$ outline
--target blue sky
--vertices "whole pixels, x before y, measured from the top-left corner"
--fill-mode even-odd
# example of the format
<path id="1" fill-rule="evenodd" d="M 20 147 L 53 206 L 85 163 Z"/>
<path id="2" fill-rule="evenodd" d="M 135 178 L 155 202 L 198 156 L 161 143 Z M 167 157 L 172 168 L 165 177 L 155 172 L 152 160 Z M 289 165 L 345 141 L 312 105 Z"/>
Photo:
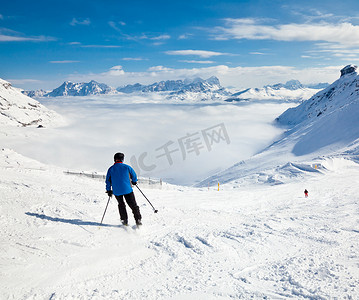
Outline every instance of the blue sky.
<path id="1" fill-rule="evenodd" d="M 219 77 L 223 85 L 239 88 L 252 87 L 294 79 L 298 79 L 304 83 L 331 82 L 337 78 L 341 67 L 359 61 L 359 2 L 355 0 L 299 1 L 260 0 L 214 1 L 209 0 L 185 1 L 79 1 L 75 0 L 29 1 L 13 1 L 2 2 L 0 9 L 0 77 L 11 82 L 16 86 L 27 89 L 53 89 L 66 80 L 85 82 L 93 79 L 116 87 L 135 82 L 150 83 L 161 80 L 187 78 L 199 76 L 205 78 L 215 75 Z"/>

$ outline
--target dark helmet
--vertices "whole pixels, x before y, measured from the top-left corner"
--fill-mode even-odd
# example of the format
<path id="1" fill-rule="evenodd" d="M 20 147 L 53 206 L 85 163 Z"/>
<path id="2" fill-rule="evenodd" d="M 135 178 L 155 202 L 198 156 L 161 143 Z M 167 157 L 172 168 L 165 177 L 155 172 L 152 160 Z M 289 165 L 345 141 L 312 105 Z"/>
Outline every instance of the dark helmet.
<path id="1" fill-rule="evenodd" d="M 124 154 L 122 153 L 117 153 L 114 155 L 114 159 L 115 163 L 117 161 L 123 162 L 124 160 Z"/>

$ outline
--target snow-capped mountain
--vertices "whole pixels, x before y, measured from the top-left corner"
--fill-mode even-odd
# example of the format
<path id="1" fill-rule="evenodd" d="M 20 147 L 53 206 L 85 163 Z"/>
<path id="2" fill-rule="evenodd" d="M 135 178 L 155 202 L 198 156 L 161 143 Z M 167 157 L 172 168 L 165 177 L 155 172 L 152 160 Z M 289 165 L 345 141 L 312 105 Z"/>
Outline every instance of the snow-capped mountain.
<path id="1" fill-rule="evenodd" d="M 320 91 L 309 99 L 294 108 L 290 108 L 276 119 L 279 124 L 292 127 L 282 137 L 260 153 L 245 161 L 241 162 L 222 172 L 210 177 L 199 184 L 201 186 L 213 185 L 219 181 L 223 183 L 235 181 L 239 184 L 244 181 L 259 182 L 274 184 L 282 183 L 287 178 L 300 176 L 304 173 L 311 174 L 320 172 L 322 168 L 317 168 L 313 166 L 326 166 L 326 157 L 338 156 L 358 161 L 359 149 L 359 77 L 356 66 L 350 64 L 341 70 L 341 77 L 325 89 Z"/>
<path id="2" fill-rule="evenodd" d="M 48 93 L 50 92 L 48 91 L 47 91 L 40 89 L 40 90 L 22 91 L 21 92 L 25 95 L 32 98 L 43 97 Z"/>
<path id="3" fill-rule="evenodd" d="M 165 99 L 172 100 L 182 100 L 180 101 L 188 100 L 192 101 L 215 100 L 223 100 L 227 98 L 231 93 L 226 89 L 222 87 L 218 78 L 213 76 L 205 80 L 201 78 L 190 79 L 180 80 L 170 80 L 157 82 L 150 85 L 142 85 L 138 83 L 133 85 L 128 85 L 122 88 L 118 88 L 117 91 L 124 93 L 128 93 L 139 92 L 143 93 L 154 92 L 169 92 Z"/>
<path id="4" fill-rule="evenodd" d="M 75 83 L 68 81 L 64 82 L 61 86 L 48 93 L 43 96 L 47 97 L 68 96 L 83 96 L 103 94 L 107 94 L 114 93 L 115 89 L 105 84 L 97 82 L 93 80 L 87 83 Z"/>
<path id="5" fill-rule="evenodd" d="M 305 100 L 309 98 L 319 91 L 316 87 L 322 88 L 327 84 L 313 85 L 310 87 L 302 85 L 298 80 L 290 80 L 284 84 L 280 83 L 272 85 L 267 85 L 262 88 L 249 88 L 236 93 L 232 95 L 225 101 L 230 102 L 242 101 L 255 100 L 272 100 L 295 101 L 300 101 Z"/>
<path id="6" fill-rule="evenodd" d="M 205 92 L 209 90 L 217 90 L 222 88 L 218 78 L 213 76 L 205 80 L 200 78 L 196 78 L 192 80 L 187 79 L 183 80 L 170 80 L 157 82 L 149 85 L 144 85 L 137 83 L 133 85 L 128 85 L 123 87 L 116 90 L 123 93 L 144 92 L 167 92 L 180 91 L 201 92 Z"/>
<path id="7" fill-rule="evenodd" d="M 46 108 L 37 101 L 21 93 L 19 89 L 15 88 L 7 81 L 0 79 L 0 125 L 31 126 L 31 125 L 54 126 L 61 125 L 64 121 L 62 117 L 55 112 Z"/>

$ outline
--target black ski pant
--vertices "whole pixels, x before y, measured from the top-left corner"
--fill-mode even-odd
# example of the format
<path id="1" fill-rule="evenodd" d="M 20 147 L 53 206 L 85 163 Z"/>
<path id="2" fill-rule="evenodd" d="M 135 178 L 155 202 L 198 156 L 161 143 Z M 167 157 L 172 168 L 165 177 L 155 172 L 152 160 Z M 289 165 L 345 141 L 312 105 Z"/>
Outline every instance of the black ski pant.
<path id="1" fill-rule="evenodd" d="M 121 220 L 126 221 L 128 221 L 128 217 L 126 209 L 126 205 L 125 205 L 123 197 L 124 197 L 128 205 L 131 209 L 133 214 L 136 221 L 141 220 L 141 216 L 140 212 L 139 207 L 136 202 L 134 193 L 132 191 L 131 193 L 123 195 L 115 196 L 118 202 L 119 213 L 120 215 Z"/>

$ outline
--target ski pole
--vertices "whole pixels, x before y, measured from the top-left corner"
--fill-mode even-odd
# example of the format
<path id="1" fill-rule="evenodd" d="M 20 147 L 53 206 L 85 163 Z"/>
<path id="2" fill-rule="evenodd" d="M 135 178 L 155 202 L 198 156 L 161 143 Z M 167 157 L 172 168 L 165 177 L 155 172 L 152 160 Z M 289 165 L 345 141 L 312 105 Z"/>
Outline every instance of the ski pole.
<path id="1" fill-rule="evenodd" d="M 111 197 L 110 195 L 105 209 L 105 210 L 103 215 L 101 221 L 100 225 L 102 225 L 103 220 L 106 212 L 107 210 L 107 208 Z"/>
<path id="2" fill-rule="evenodd" d="M 155 214 L 156 212 L 157 214 L 158 210 L 156 210 L 152 204 L 144 194 L 140 188 L 139 188 L 137 184 L 136 185 L 136 186 L 142 194 L 152 207 L 154 211 Z"/>

